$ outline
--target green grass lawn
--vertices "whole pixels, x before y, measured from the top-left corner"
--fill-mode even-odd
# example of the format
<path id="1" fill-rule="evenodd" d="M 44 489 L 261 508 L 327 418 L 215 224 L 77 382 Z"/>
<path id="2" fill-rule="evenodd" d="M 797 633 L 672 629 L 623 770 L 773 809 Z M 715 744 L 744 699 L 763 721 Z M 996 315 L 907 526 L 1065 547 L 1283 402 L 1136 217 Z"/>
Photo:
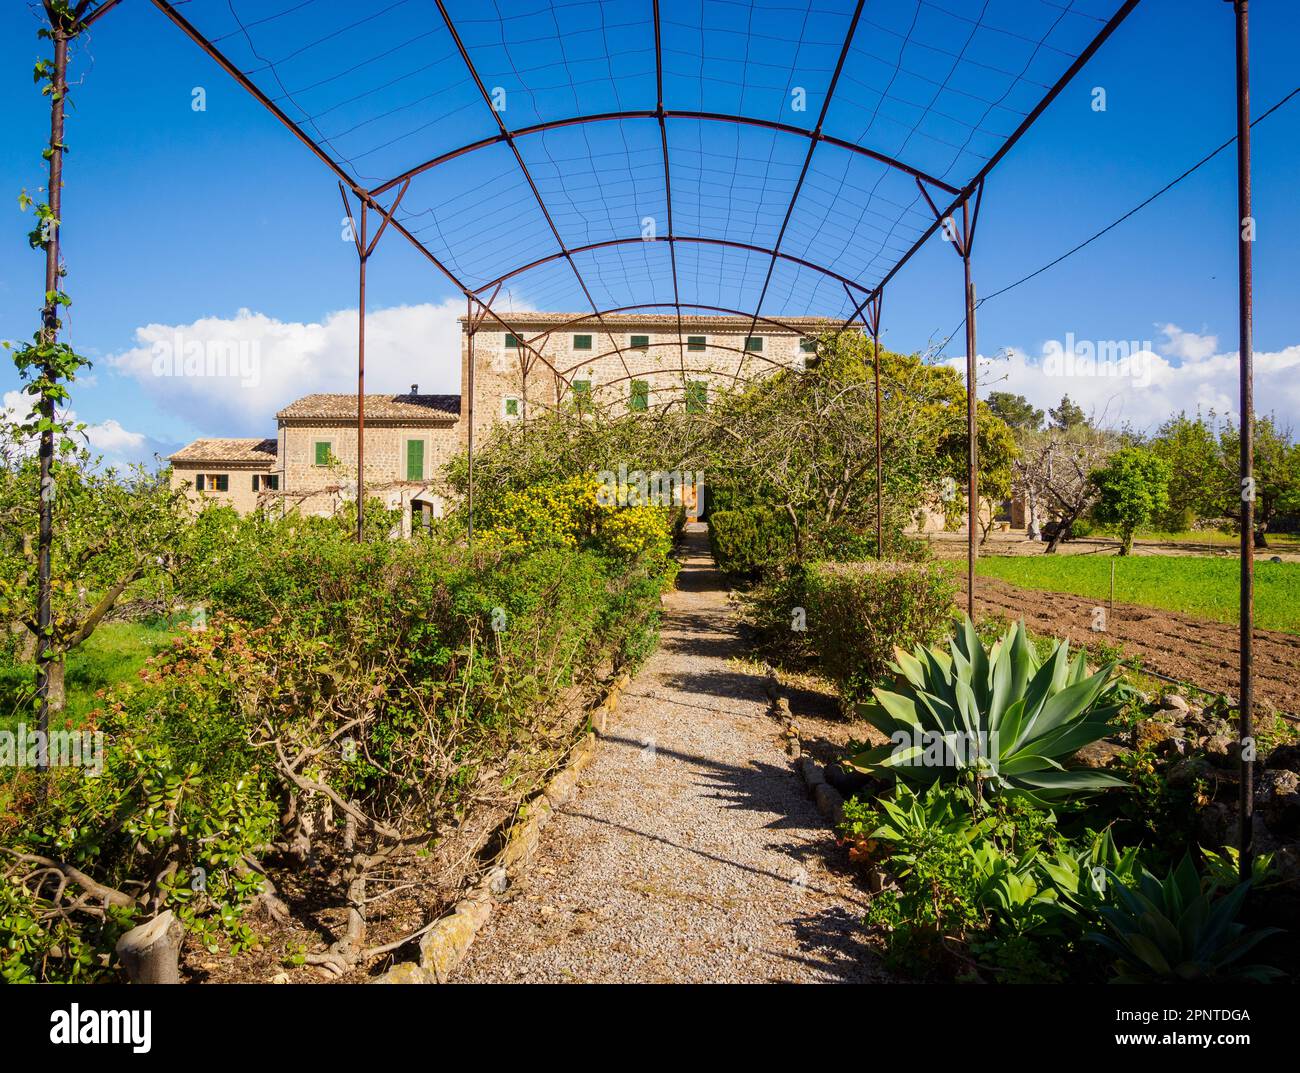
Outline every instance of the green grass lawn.
<path id="1" fill-rule="evenodd" d="M 977 575 L 999 578 L 1027 588 L 1064 592 L 1104 600 L 1110 595 L 1110 563 L 1116 563 L 1115 601 L 1165 609 L 1228 622 L 1238 622 L 1238 561 L 1234 559 L 1191 556 L 1112 557 L 1043 555 L 983 558 L 977 562 Z M 1300 563 L 1277 563 L 1256 559 L 1255 598 L 1256 625 L 1260 628 L 1300 633 Z"/>
<path id="2" fill-rule="evenodd" d="M 1174 532 L 1140 529 L 1134 535 L 1136 540 L 1169 543 L 1209 544 L 1238 547 L 1240 542 L 1240 535 L 1216 530 L 1201 530 Z M 1300 533 L 1269 533 L 1267 537 L 1269 547 L 1281 550 L 1293 551 L 1300 548 Z M 1119 533 L 1099 525 L 1088 534 L 1089 538 L 1119 539 Z"/>
<path id="3" fill-rule="evenodd" d="M 137 623 L 110 623 L 99 628 L 69 659 L 65 677 L 67 700 L 65 716 L 75 727 L 83 722 L 86 715 L 99 704 L 94 694 L 101 689 L 129 679 L 134 680 L 146 659 L 168 645 L 177 630 L 161 619 Z M 10 729 L 17 725 L 25 687 L 33 681 L 33 666 L 0 661 L 0 727 Z"/>

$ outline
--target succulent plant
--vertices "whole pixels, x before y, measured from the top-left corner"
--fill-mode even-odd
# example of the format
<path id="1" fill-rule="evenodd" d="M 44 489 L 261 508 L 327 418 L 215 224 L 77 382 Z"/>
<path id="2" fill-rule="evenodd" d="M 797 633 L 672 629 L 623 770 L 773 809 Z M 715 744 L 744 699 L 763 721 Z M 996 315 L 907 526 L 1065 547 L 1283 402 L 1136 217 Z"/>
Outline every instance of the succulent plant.
<path id="1" fill-rule="evenodd" d="M 1112 663 L 1089 675 L 1083 651 L 1071 661 L 1067 642 L 1058 640 L 1047 656 L 1041 660 L 1021 621 L 986 650 L 968 618 L 957 630 L 948 647 L 918 646 L 910 654 L 896 648 L 890 668 L 896 678 L 891 688 L 874 688 L 872 699 L 859 706 L 860 716 L 890 738 L 890 742 L 853 757 L 852 766 L 879 776 L 894 776 L 922 785 L 974 775 L 985 794 L 1017 794 L 1042 807 L 1073 796 L 1125 785 L 1120 778 L 1102 771 L 1067 770 L 1063 762 L 1077 750 L 1106 736 L 1113 729 L 1110 721 L 1122 706 Z"/>

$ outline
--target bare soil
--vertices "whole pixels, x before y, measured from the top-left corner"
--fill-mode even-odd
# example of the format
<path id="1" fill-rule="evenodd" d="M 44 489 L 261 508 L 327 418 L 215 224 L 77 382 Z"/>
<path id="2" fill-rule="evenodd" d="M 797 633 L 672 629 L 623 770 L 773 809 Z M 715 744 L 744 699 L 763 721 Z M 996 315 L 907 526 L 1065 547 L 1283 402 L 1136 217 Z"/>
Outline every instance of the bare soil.
<path id="1" fill-rule="evenodd" d="M 1239 687 L 1238 662 L 1239 627 L 1166 610 L 1117 603 L 1107 618 L 1108 631 L 1098 634 L 1092 628 L 1096 598 L 1022 588 L 999 579 L 976 578 L 976 615 L 1000 615 L 1011 621 L 1023 618 L 1030 631 L 1068 638 L 1073 644 L 1094 645 L 1100 640 L 1121 647 L 1126 657 L 1140 659 L 1144 667 L 1166 676 L 1188 682 L 1204 690 L 1236 697 Z M 1275 631 L 1255 630 L 1253 636 L 1255 694 L 1257 707 L 1292 714 L 1300 713 L 1300 636 Z M 958 577 L 962 597 L 958 604 L 964 606 L 965 576 Z"/>

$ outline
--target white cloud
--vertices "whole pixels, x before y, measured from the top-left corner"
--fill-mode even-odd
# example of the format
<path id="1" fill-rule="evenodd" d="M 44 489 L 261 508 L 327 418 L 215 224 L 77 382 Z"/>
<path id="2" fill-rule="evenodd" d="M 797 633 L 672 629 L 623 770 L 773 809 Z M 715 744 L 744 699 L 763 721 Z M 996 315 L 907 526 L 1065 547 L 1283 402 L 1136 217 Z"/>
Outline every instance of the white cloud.
<path id="1" fill-rule="evenodd" d="M 152 467 L 155 453 L 165 456 L 176 446 L 155 440 L 143 433 L 129 430 L 112 417 L 100 423 L 88 424 L 82 431 L 92 452 L 103 457 L 105 464 L 122 468 L 137 462 Z M 26 422 L 32 413 L 32 397 L 20 391 L 9 391 L 4 394 L 0 414 L 0 419 L 7 423 Z M 60 412 L 62 420 L 75 423 L 78 419 L 75 410 Z"/>
<path id="2" fill-rule="evenodd" d="M 1161 325 L 1163 340 L 1146 349 L 1144 344 L 1097 340 L 1074 340 L 1071 348 L 1050 341 L 1037 357 L 1017 348 L 1008 348 L 1000 357 L 980 362 L 981 395 L 997 390 L 1022 394 L 1038 408 L 1053 407 L 1067 394 L 1086 411 L 1108 424 L 1130 424 L 1137 429 L 1152 431 L 1169 416 L 1180 411 L 1210 410 L 1235 417 L 1238 411 L 1238 356 L 1235 351 L 1219 352 L 1217 337 L 1184 331 L 1174 324 Z M 1300 344 L 1273 353 L 1255 353 L 1255 403 L 1258 414 L 1274 414 L 1283 426 L 1290 425 L 1300 432 Z M 964 368 L 964 358 L 950 360 L 955 367 Z M 1116 357 L 1127 358 L 1127 365 L 1111 359 Z M 1088 360 L 1101 354 L 1101 361 Z"/>
<path id="3" fill-rule="evenodd" d="M 134 379 L 144 393 L 163 408 L 210 436 L 248 436 L 272 434 L 277 411 L 296 398 L 314 392 L 355 391 L 357 356 L 357 310 L 332 312 L 319 323 L 286 322 L 242 308 L 233 318 L 208 317 L 184 325 L 150 324 L 135 330 L 137 346 L 105 360 L 117 373 Z M 462 299 L 368 311 L 366 322 L 366 386 L 368 392 L 405 392 L 416 382 L 423 393 L 460 393 L 460 341 L 456 318 L 466 311 Z"/>

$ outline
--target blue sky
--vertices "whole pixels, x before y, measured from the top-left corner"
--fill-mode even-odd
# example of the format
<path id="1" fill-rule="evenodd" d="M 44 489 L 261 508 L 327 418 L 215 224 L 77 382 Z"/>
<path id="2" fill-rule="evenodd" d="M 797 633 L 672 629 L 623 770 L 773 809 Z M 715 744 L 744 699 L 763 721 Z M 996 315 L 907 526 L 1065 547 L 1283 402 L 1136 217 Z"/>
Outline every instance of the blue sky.
<path id="1" fill-rule="evenodd" d="M 63 218 L 73 341 L 98 362 L 72 399 L 78 416 L 100 429 L 101 448 L 135 457 L 200 436 L 271 433 L 274 411 L 301 390 L 350 390 L 357 258 L 340 234 L 341 204 L 331 174 L 144 0 L 126 0 L 97 26 L 76 59 Z M 989 367 L 989 383 L 1047 400 L 1066 390 L 1113 417 L 1148 425 L 1171 406 L 1223 405 L 1231 396 L 1236 317 L 1234 154 L 1230 151 L 1077 257 L 979 310 L 979 352 L 1004 358 Z M 975 252 L 976 287 L 987 294 L 1049 260 L 1130 208 L 1233 133 L 1232 7 L 1218 0 L 1147 0 L 989 179 Z M 1299 98 L 1255 130 L 1256 346 L 1261 355 L 1261 404 L 1300 426 L 1300 304 L 1295 299 L 1300 247 L 1300 103 Z M 40 49 L 26 5 L 7 5 L 0 45 L 6 124 L 0 136 L 0 178 L 12 197 L 0 219 L 0 339 L 25 338 L 35 329 L 42 284 L 42 258 L 25 247 L 30 218 L 17 211 L 17 191 L 43 186 L 42 150 L 49 114 L 29 75 Z M 389 235 L 370 264 L 373 389 L 457 390 L 458 360 L 447 326 L 464 303 L 452 286 L 400 240 Z M 951 248 L 936 240 L 907 266 L 885 293 L 884 339 L 895 350 L 916 350 L 948 335 L 961 319 L 961 264 Z M 142 375 L 140 349 L 178 326 L 200 327 L 257 340 L 278 366 L 253 387 L 160 382 Z M 1157 356 L 1151 391 L 1046 377 L 1041 360 L 1046 344 L 1068 339 L 1149 341 Z M 1300 82 L 1293 56 L 1300 11 L 1285 0 L 1259 0 L 1253 7 L 1253 97 L 1257 115 Z M 466 161 L 455 180 L 470 189 L 498 174 L 487 161 Z M 463 110 L 444 119 L 468 139 L 483 131 L 483 117 Z M 247 20 L 287 5 L 242 0 L 236 5 Z M 725 92 L 702 89 L 697 108 L 725 107 Z M 0 395 L 19 386 L 7 364 L 0 372 Z M 1092 110 L 1092 89 L 1106 88 L 1107 111 Z M 207 111 L 192 110 L 192 90 L 206 90 Z M 635 14 L 648 5 L 616 4 L 608 10 Z M 522 283 L 515 300 L 538 305 Z"/>

